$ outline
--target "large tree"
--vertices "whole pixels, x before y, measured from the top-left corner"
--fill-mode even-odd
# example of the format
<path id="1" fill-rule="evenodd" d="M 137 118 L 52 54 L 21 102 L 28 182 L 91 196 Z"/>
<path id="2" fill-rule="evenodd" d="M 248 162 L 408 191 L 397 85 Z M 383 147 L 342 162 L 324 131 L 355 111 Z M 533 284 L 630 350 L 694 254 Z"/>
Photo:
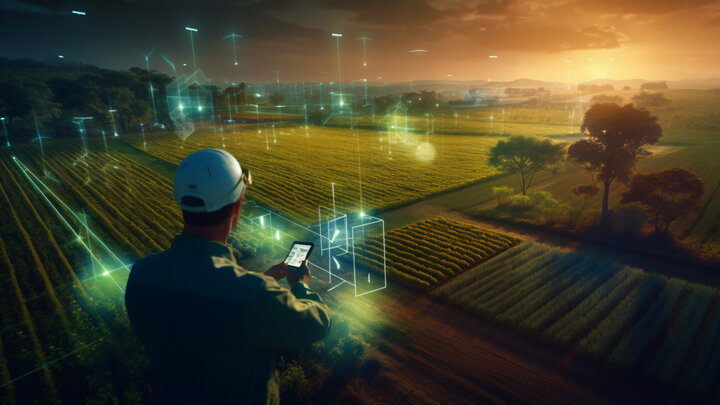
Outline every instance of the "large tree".
<path id="1" fill-rule="evenodd" d="M 649 154 L 645 147 L 656 143 L 662 135 L 661 127 L 657 122 L 657 117 L 651 116 L 648 111 L 635 108 L 631 103 L 622 107 L 615 104 L 593 104 L 585 114 L 581 130 L 586 137 L 576 142 L 569 147 L 568 152 L 570 159 L 588 170 L 603 186 L 602 217 L 602 226 L 610 227 L 611 220 L 608 204 L 609 193 L 612 184 L 615 180 L 627 184 L 637 161 L 641 157 Z"/>
<path id="2" fill-rule="evenodd" d="M 501 139 L 490 151 L 489 163 L 517 176 L 521 187 L 521 191 L 524 196 L 532 184 L 536 174 L 540 171 L 556 164 L 562 160 L 564 156 L 565 143 L 554 143 L 547 139 L 543 140 L 535 137 L 517 136 L 512 136 L 506 141 Z"/>
<path id="3" fill-rule="evenodd" d="M 653 214 L 654 218 L 655 232 L 663 231 L 667 232 L 671 223 L 678 218 L 686 216 L 699 208 L 699 201 L 703 194 L 703 182 L 695 173 L 681 168 L 673 168 L 655 173 L 637 173 L 631 179 L 629 187 L 622 195 L 621 204 L 639 203 L 641 207 Z"/>

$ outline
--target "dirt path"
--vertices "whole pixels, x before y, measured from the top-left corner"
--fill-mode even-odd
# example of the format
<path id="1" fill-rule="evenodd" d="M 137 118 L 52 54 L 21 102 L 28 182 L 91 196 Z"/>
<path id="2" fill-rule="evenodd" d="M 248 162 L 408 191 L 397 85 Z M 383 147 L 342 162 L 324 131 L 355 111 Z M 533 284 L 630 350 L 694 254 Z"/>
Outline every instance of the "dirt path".
<path id="1" fill-rule="evenodd" d="M 456 403 L 591 404 L 632 402 L 659 403 L 675 403 L 671 396 L 655 387 L 642 386 L 602 367 L 591 365 L 564 352 L 537 342 L 528 337 L 480 319 L 476 316 L 423 294 L 399 287 L 387 290 L 384 300 L 379 302 L 368 299 L 358 299 L 351 303 L 357 311 L 379 312 L 397 324 L 408 329 L 407 342 L 391 338 L 384 339 L 390 352 L 381 374 L 386 381 L 365 388 L 374 392 L 369 398 L 383 398 L 386 402 L 451 404 Z"/>

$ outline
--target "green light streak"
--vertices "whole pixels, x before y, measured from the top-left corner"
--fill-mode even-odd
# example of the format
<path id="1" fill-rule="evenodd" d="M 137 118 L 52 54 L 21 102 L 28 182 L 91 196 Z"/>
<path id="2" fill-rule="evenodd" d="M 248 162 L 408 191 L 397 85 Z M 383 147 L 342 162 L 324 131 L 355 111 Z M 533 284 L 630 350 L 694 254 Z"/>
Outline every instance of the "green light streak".
<path id="1" fill-rule="evenodd" d="M 74 229 L 72 225 L 58 209 L 48 196 L 50 195 L 80 223 L 84 223 L 82 219 L 44 183 L 16 157 L 12 158 L 23 174 L 36 190 L 43 198 L 77 239 L 80 244 L 87 250 L 91 258 L 95 260 L 102 266 L 102 262 L 83 239 L 80 233 Z M 96 243 L 113 259 L 116 261 L 129 273 L 130 267 L 122 261 L 112 249 L 88 227 L 86 227 L 88 241 L 93 237 Z M 114 279 L 110 277 L 119 288 L 124 291 Z"/>
<path id="2" fill-rule="evenodd" d="M 57 358 L 47 362 L 11 380 L 0 386 L 2 388 L 15 382 L 40 370 L 59 361 L 72 355 L 84 349 L 94 345 L 104 339 L 104 337 L 80 347 Z"/>

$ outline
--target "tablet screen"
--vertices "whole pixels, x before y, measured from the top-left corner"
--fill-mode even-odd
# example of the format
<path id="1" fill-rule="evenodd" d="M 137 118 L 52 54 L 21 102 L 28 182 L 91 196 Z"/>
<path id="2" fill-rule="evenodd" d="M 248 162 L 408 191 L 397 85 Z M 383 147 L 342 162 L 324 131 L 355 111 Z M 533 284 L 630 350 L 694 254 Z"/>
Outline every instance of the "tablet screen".
<path id="1" fill-rule="evenodd" d="M 285 265 L 292 267 L 300 267 L 307 257 L 312 247 L 312 245 L 307 244 L 295 243 L 292 247 L 285 261 Z"/>

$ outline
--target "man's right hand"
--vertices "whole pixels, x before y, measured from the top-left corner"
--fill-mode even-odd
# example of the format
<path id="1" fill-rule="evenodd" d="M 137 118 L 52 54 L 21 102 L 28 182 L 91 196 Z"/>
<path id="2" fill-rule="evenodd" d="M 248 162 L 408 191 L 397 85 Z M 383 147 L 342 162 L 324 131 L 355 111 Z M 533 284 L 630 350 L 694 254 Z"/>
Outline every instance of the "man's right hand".
<path id="1" fill-rule="evenodd" d="M 301 282 L 308 287 L 311 276 L 309 266 L 308 267 L 309 262 L 307 259 L 300 267 L 297 271 L 292 270 L 288 270 L 286 274 L 287 279 L 291 289 L 297 282 Z"/>

